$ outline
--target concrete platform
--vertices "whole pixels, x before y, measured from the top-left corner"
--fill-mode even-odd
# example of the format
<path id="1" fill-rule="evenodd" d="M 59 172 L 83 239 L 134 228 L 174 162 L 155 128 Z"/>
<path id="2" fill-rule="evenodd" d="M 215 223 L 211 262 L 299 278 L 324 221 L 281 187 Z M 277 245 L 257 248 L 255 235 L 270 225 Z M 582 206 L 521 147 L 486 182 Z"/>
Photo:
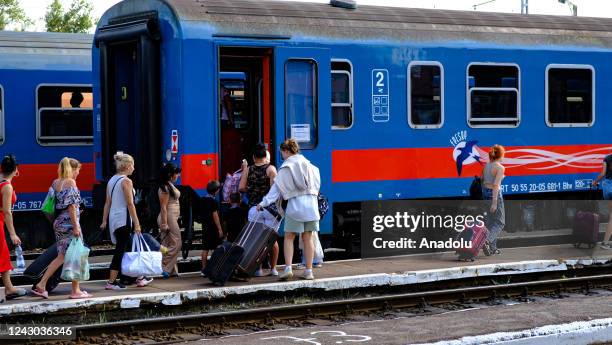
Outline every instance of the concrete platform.
<path id="1" fill-rule="evenodd" d="M 600 249 L 577 249 L 570 245 L 548 246 L 505 249 L 501 256 L 479 257 L 475 262 L 458 262 L 452 252 L 443 253 L 374 259 L 331 262 L 325 263 L 324 267 L 315 269 L 315 280 L 309 281 L 296 279 L 288 282 L 279 282 L 276 277 L 253 278 L 250 282 L 229 282 L 225 287 L 217 287 L 210 285 L 208 280 L 195 273 L 184 274 L 180 277 L 167 280 L 157 279 L 150 285 L 143 288 L 131 287 L 122 291 L 104 291 L 104 281 L 91 281 L 82 284 L 83 289 L 95 295 L 91 300 L 74 300 L 66 299 L 70 288 L 68 283 L 63 283 L 53 292 L 48 301 L 37 297 L 26 297 L 0 304 L 0 316 L 54 313 L 64 313 L 74 309 L 110 310 L 139 308 L 143 304 L 180 305 L 184 303 L 206 303 L 211 300 L 222 299 L 228 296 L 248 294 L 266 291 L 285 292 L 306 289 L 332 291 L 352 288 L 398 286 L 475 277 L 555 271 L 562 271 L 577 267 L 608 263 L 612 263 L 612 252 Z M 301 271 L 296 271 L 296 276 L 300 275 Z"/>

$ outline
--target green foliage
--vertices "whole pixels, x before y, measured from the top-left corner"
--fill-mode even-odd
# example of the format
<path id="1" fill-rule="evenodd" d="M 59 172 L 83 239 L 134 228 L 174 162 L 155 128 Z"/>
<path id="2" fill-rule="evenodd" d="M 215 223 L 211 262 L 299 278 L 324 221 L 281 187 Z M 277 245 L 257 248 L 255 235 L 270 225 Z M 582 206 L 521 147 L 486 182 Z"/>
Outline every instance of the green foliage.
<path id="1" fill-rule="evenodd" d="M 95 25 L 95 21 L 91 15 L 93 11 L 93 5 L 90 0 L 74 0 L 67 11 L 64 10 L 59 0 L 54 0 L 47 9 L 47 13 L 44 17 L 47 31 L 52 32 L 86 33 L 91 27 Z"/>
<path id="2" fill-rule="evenodd" d="M 8 24 L 21 24 L 21 30 L 25 30 L 25 28 L 34 23 L 26 15 L 24 11 L 21 7 L 18 0 L 0 0 L 0 30 L 4 30 Z"/>

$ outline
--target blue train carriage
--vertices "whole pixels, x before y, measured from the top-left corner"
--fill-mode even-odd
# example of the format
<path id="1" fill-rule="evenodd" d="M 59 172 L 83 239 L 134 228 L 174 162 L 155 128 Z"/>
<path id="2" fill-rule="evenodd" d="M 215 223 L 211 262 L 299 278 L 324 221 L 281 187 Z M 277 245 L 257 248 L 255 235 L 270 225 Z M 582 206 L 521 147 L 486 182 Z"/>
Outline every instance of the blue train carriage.
<path id="1" fill-rule="evenodd" d="M 91 61 L 91 49 L 92 35 L 80 34 L 9 32 L 3 30 L 0 34 L 0 147 L 3 154 L 14 153 L 18 159 L 20 175 L 13 180 L 18 199 L 14 206 L 16 228 L 26 248 L 47 246 L 55 241 L 53 232 L 39 210 L 52 180 L 57 177 L 57 164 L 65 156 L 74 157 L 84 164 L 77 182 L 89 206 L 91 202 L 91 192 L 94 182 L 93 151 L 93 127 Z"/>
<path id="2" fill-rule="evenodd" d="M 250 156 L 250 147 L 259 140 L 269 145 L 275 164 L 281 164 L 278 144 L 290 136 L 299 141 L 305 155 L 321 169 L 322 189 L 334 207 L 320 227 L 324 235 L 335 234 L 345 244 L 358 237 L 361 200 L 466 197 L 472 176 L 479 173 L 489 147 L 497 142 L 507 147 L 507 176 L 502 190 L 508 194 L 546 193 L 555 195 L 584 190 L 600 168 L 601 158 L 612 149 L 606 129 L 611 128 L 609 102 L 596 102 L 611 91 L 606 76 L 610 74 L 611 21 L 607 19 L 505 14 L 361 6 L 353 9 L 321 4 L 274 1 L 125 0 L 109 9 L 100 20 L 93 51 L 94 77 L 96 175 L 99 180 L 112 176 L 111 155 L 119 149 L 136 155 L 138 182 L 152 178 L 163 161 L 177 161 L 183 168 L 181 182 L 202 192 L 207 182 L 239 168 L 241 158 Z M 232 88 L 232 99 L 241 98 L 241 126 L 222 127 L 221 88 L 225 73 L 243 73 L 243 80 Z"/>

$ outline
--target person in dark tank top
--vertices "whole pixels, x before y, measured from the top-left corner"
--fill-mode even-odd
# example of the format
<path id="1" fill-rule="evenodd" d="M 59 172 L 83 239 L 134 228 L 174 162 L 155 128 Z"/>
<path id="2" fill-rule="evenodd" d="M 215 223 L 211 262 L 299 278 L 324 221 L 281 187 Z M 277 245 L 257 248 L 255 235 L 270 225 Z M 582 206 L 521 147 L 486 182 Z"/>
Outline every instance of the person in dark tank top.
<path id="1" fill-rule="evenodd" d="M 250 166 L 243 159 L 242 169 L 243 173 L 239 185 L 239 191 L 247 194 L 249 208 L 248 217 L 249 222 L 258 222 L 263 223 L 270 227 L 274 228 L 277 221 L 274 215 L 267 210 L 258 211 L 256 206 L 262 201 L 264 196 L 269 192 L 272 185 L 277 174 L 276 168 L 270 164 L 265 145 L 262 142 L 255 145 L 252 156 L 254 164 Z M 271 254 L 271 268 L 270 275 L 277 276 L 276 264 L 278 259 L 279 251 L 278 243 L 275 242 Z M 263 276 L 263 272 L 260 268 L 255 274 L 257 276 Z"/>
<path id="2" fill-rule="evenodd" d="M 612 214 L 612 153 L 604 157 L 602 164 L 602 170 L 598 177 L 593 181 L 593 186 L 596 188 L 601 180 L 602 182 L 603 199 L 608 200 L 608 206 L 609 214 Z M 600 245 L 601 248 L 606 249 L 612 249 L 612 246 L 610 242 L 610 238 L 612 237 L 612 221 L 609 221 L 607 225 L 605 234 L 602 242 Z"/>

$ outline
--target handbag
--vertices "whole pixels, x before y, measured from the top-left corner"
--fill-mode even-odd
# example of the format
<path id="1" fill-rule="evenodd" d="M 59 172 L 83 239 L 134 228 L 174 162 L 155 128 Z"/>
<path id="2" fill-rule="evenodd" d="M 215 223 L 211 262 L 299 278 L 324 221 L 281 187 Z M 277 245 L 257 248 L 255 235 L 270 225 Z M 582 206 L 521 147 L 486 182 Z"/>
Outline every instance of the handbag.
<path id="1" fill-rule="evenodd" d="M 327 198 L 321 193 L 319 193 L 317 197 L 319 214 L 320 214 L 320 218 L 322 219 L 329 209 L 329 202 Z"/>
<path id="2" fill-rule="evenodd" d="M 61 279 L 68 281 L 85 281 L 90 279 L 88 256 L 91 250 L 85 246 L 82 237 L 73 237 L 66 252 L 61 275 Z"/>
<path id="3" fill-rule="evenodd" d="M 134 234 L 132 241 L 132 251 L 124 253 L 122 260 L 121 270 L 122 274 L 132 277 L 149 276 L 156 276 L 162 274 L 162 253 L 157 251 L 152 251 L 147 243 L 141 234 Z"/>
<path id="4" fill-rule="evenodd" d="M 47 219 L 52 223 L 53 223 L 56 217 L 56 209 L 55 211 L 56 199 L 55 192 L 53 188 L 54 187 L 49 187 L 49 190 L 47 195 L 44 200 L 42 205 L 41 210 Z"/>

